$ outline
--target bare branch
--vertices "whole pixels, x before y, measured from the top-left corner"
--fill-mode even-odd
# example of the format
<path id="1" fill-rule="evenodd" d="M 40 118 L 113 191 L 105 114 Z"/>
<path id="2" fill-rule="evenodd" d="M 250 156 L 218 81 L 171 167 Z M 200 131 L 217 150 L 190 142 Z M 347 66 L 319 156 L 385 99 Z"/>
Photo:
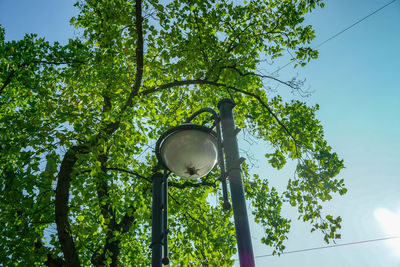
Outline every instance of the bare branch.
<path id="1" fill-rule="evenodd" d="M 259 74 L 252 72 L 247 72 L 245 73 L 233 66 L 224 66 L 220 68 L 223 69 L 231 69 L 235 71 L 241 76 L 243 77 L 248 76 L 256 76 L 261 78 L 264 79 L 266 78 L 271 79 L 287 86 L 295 90 L 297 90 L 300 88 L 292 81 L 286 82 L 279 79 L 275 77 L 269 75 L 265 75 Z"/>
<path id="2" fill-rule="evenodd" d="M 277 122 L 285 131 L 290 137 L 294 142 L 296 150 L 296 154 L 298 155 L 298 146 L 297 141 L 291 133 L 287 128 L 280 120 L 277 116 L 265 102 L 256 94 L 249 92 L 233 87 L 228 87 L 231 89 L 237 92 L 239 92 L 243 94 L 251 96 L 257 99 L 258 102 L 274 117 Z"/>

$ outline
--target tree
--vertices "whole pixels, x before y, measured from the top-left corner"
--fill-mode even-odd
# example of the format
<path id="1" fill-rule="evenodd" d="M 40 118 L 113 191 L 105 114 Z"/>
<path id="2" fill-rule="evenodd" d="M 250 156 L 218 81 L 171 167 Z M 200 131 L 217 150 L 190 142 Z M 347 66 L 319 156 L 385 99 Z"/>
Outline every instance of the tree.
<path id="1" fill-rule="evenodd" d="M 243 165 L 247 199 L 252 203 L 254 219 L 266 229 L 261 241 L 279 253 L 283 251 L 291 221 L 281 216 L 282 206 L 287 203 L 298 208 L 300 218 L 312 224 L 312 231 L 320 229 L 326 242 L 338 238 L 341 218 L 323 214 L 322 203 L 331 199 L 333 193 L 345 194 L 344 182 L 335 178 L 343 167 L 343 163 L 324 140 L 323 129 L 315 114 L 318 108 L 297 100 L 285 102 L 277 95 L 273 96 L 266 85 L 269 80 L 300 92 L 303 84 L 295 79 L 286 81 L 259 71 L 261 62 L 281 57 L 285 48 L 293 55 L 292 59 L 302 66 L 319 54 L 307 45 L 315 37 L 312 27 L 303 23 L 305 14 L 324 4 L 318 0 L 276 1 L 272 0 L 233 2 L 221 0 L 195 1 L 173 0 L 163 4 L 156 0 L 86 0 L 75 3 L 80 15 L 71 19 L 71 24 L 82 30 L 82 37 L 70 40 L 66 45 L 52 44 L 34 35 L 26 35 L 23 40 L 6 42 L 4 28 L 0 29 L 0 165 L 1 169 L 0 260 L 4 265 L 31 264 L 53 266 L 119 265 L 148 266 L 150 261 L 151 175 L 157 164 L 153 151 L 155 141 L 162 132 L 181 123 L 197 109 L 208 106 L 213 107 L 225 96 L 237 102 L 235 118 L 237 124 L 259 139 L 272 145 L 273 152 L 266 150 L 267 162 L 277 169 L 283 168 L 287 160 L 298 162 L 294 178 L 288 180 L 287 191 L 279 192 L 263 177 L 252 172 L 247 164 Z M 234 228 L 231 219 L 232 213 L 208 202 L 207 197 L 216 195 L 220 200 L 218 170 L 196 183 L 184 182 L 172 175 L 170 179 L 170 255 L 173 265 L 206 266 L 232 265 L 235 246 Z M 199 117 L 197 123 L 208 122 L 207 117 Z"/>

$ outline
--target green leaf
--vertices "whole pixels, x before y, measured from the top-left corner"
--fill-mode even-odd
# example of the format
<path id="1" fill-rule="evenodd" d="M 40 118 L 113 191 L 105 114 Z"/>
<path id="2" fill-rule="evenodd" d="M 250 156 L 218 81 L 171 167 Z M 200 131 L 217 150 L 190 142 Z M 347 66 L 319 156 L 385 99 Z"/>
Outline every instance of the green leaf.
<path id="1" fill-rule="evenodd" d="M 168 129 L 181 124 L 198 109 L 209 107 L 218 111 L 218 102 L 224 98 L 233 98 L 236 104 L 234 111 L 236 127 L 246 129 L 246 137 L 252 136 L 266 155 L 265 161 L 277 170 L 297 164 L 285 190 L 281 192 L 251 165 L 242 164 L 246 200 L 251 203 L 254 220 L 266 230 L 260 241 L 274 249 L 274 254 L 283 253 L 291 222 L 282 210 L 288 204 L 297 208 L 299 219 L 311 224 L 313 230 L 319 230 L 327 242 L 339 237 L 341 217 L 325 216 L 323 210 L 324 202 L 347 191 L 343 181 L 336 178 L 343 167 L 343 162 L 325 140 L 321 122 L 316 119 L 318 107 L 279 96 L 272 97 L 264 88 L 277 85 L 275 79 L 264 78 L 262 61 L 271 61 L 290 51 L 299 68 L 318 56 L 318 52 L 308 47 L 315 35 L 313 28 L 304 24 L 304 19 L 311 10 L 324 4 L 320 1 L 198 1 L 194 2 L 173 0 L 165 4 L 155 0 L 144 1 L 139 9 L 134 1 L 82 1 L 75 3 L 79 13 L 69 22 L 83 34 L 69 40 L 66 44 L 47 41 L 32 34 L 15 41 L 5 40 L 5 29 L 0 27 L 0 193 L 0 261 L 4 266 L 42 264 L 51 256 L 54 260 L 67 262 L 63 255 L 75 254 L 82 266 L 99 265 L 150 266 L 151 200 L 151 178 L 157 163 L 153 150 L 155 141 Z M 171 266 L 233 266 L 236 242 L 232 211 L 223 210 L 220 188 L 220 172 L 217 168 L 197 183 L 183 182 L 171 174 L 169 192 L 169 239 Z M 203 113 L 191 122 L 215 128 L 207 113 Z M 75 249 L 64 253 L 61 238 L 73 241 Z M 284 81 L 297 91 L 303 89 L 300 80 Z M 49 236 L 52 227 L 60 230 Z M 209 203 L 209 199 L 216 199 L 217 203 Z M 58 233 L 63 230 L 64 234 L 59 238 Z M 143 17 L 136 17 L 139 10 Z"/>

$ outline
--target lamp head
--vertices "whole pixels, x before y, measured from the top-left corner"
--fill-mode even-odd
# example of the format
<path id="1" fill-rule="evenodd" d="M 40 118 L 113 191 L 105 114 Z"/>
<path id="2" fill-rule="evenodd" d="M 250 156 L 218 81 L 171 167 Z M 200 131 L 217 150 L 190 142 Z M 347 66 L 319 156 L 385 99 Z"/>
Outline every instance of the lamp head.
<path id="1" fill-rule="evenodd" d="M 218 158 L 218 143 L 216 135 L 210 128 L 195 124 L 184 124 L 168 130 L 160 137 L 156 144 L 156 155 L 160 163 L 165 167 L 178 176 L 185 179 L 191 179 L 195 180 L 208 174 L 213 168 L 217 162 Z"/>

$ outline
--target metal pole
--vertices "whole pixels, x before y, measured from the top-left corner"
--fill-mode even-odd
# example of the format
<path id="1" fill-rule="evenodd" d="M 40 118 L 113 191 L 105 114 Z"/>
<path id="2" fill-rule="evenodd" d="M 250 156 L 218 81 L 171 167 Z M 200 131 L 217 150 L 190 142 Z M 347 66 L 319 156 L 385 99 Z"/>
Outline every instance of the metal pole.
<path id="1" fill-rule="evenodd" d="M 163 222 L 162 228 L 163 230 L 163 235 L 162 233 L 163 239 L 163 256 L 162 261 L 163 265 L 167 265 L 169 264 L 168 251 L 168 235 L 169 231 L 168 226 L 168 175 L 169 175 L 167 170 L 165 169 L 164 168 L 163 183 L 162 196 Z"/>
<path id="2" fill-rule="evenodd" d="M 223 146 L 225 154 L 227 168 L 227 173 L 229 178 L 234 218 L 240 266 L 243 267 L 254 267 L 255 265 L 254 255 L 252 245 L 249 225 L 247 211 L 240 165 L 242 162 L 239 156 L 239 152 L 236 135 L 237 131 L 234 124 L 233 109 L 235 105 L 233 101 L 229 99 L 222 99 L 218 104 L 219 109 L 223 135 Z"/>
<path id="3" fill-rule="evenodd" d="M 162 267 L 162 242 L 161 244 L 162 238 L 163 227 L 162 219 L 163 221 L 162 214 L 162 194 L 163 174 L 157 172 L 152 175 L 152 241 L 151 245 L 152 253 L 152 267 Z"/>

